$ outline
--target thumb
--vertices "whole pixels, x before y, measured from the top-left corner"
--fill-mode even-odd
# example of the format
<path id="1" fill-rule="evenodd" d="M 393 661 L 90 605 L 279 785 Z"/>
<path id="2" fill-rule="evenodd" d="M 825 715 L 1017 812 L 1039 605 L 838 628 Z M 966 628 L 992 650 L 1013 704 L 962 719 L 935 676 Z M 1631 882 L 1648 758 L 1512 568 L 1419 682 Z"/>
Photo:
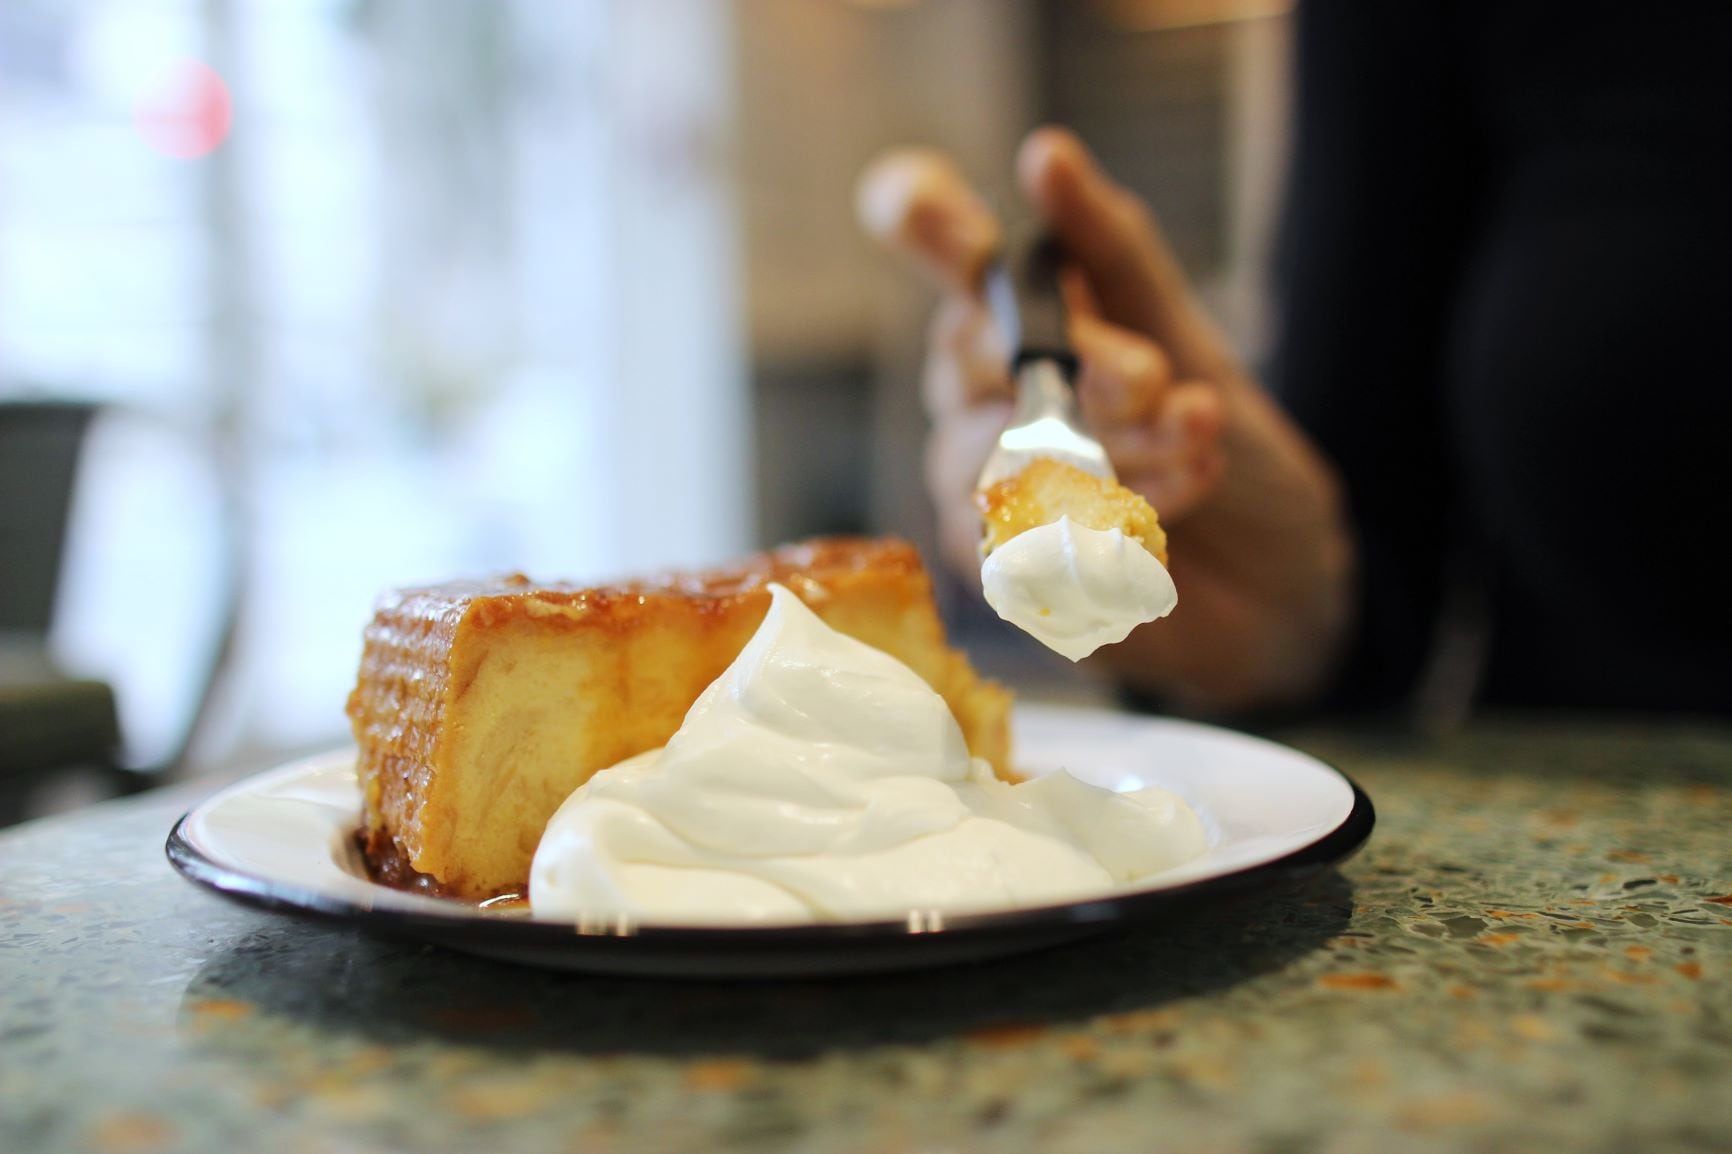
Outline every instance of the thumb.
<path id="1" fill-rule="evenodd" d="M 923 149 L 896 149 L 879 156 L 864 170 L 856 186 L 856 211 L 864 230 L 887 247 L 910 255 L 948 289 L 970 295 L 977 289 L 981 272 L 999 245 L 998 222 L 950 159 L 943 154 Z"/>
<path id="2" fill-rule="evenodd" d="M 1103 319 L 1141 332 L 1166 346 L 1177 368 L 1186 375 L 1217 376 L 1232 360 L 1232 354 L 1194 301 L 1187 278 L 1169 250 L 1155 220 L 1141 200 L 1111 180 L 1076 135 L 1066 129 L 1050 127 L 1037 130 L 1024 141 L 1016 162 L 1022 191 L 1058 237 L 1070 259 L 1079 267 Z"/>

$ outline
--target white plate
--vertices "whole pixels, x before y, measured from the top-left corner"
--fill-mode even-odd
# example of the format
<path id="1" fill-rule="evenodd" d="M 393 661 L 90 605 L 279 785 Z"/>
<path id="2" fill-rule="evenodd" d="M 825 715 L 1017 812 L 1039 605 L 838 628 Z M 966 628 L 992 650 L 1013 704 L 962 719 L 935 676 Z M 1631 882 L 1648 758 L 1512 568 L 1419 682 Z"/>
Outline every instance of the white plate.
<path id="1" fill-rule="evenodd" d="M 1062 767 L 1091 783 L 1123 791 L 1156 784 L 1180 794 L 1199 812 L 1210 844 L 1203 856 L 1140 884 L 1084 901 L 944 918 L 926 910 L 905 920 L 741 929 L 557 923 L 385 887 L 370 881 L 352 843 L 361 804 L 352 749 L 309 758 L 247 779 L 219 793 L 186 814 L 169 835 L 167 855 L 183 876 L 245 904 L 423 939 L 494 958 L 568 969 L 679 976 L 789 976 L 911 968 L 1035 949 L 1116 925 L 1176 916 L 1184 905 L 1304 879 L 1352 854 L 1369 836 L 1375 817 L 1369 799 L 1339 771 L 1308 755 L 1266 740 L 1199 724 L 1105 711 L 1023 706 L 1014 715 L 1018 767 L 1034 775 Z"/>

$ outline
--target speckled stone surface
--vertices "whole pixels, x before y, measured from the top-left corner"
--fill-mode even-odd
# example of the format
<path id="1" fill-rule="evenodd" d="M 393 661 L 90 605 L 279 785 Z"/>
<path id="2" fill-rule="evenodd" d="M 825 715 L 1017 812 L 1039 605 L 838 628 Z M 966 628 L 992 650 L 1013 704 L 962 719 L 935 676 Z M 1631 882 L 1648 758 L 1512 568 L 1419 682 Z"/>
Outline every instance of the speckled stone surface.
<path id="1" fill-rule="evenodd" d="M 1313 733 L 1297 740 L 1352 772 L 1377 800 L 1380 826 L 1366 852 L 1307 891 L 1002 962 L 884 978 L 762 984 L 652 982 L 542 973 L 245 911 L 192 888 L 165 865 L 160 846 L 187 793 L 118 804 L 0 834 L 0 1151 L 448 1150 L 950 1152 L 1590 1150 L 1659 1152 L 1732 1150 L 1732 730 L 1526 726 L 1506 723 L 1431 742 Z"/>

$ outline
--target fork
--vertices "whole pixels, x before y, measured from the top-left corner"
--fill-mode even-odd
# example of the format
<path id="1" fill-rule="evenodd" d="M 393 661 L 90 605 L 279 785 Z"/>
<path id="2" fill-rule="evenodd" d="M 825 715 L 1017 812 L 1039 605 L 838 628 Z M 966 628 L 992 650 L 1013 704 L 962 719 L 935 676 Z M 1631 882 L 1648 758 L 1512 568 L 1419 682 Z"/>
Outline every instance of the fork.
<path id="1" fill-rule="evenodd" d="M 1117 478 L 1103 446 L 1083 429 L 1074 389 L 1079 363 L 1068 343 L 1059 277 L 1063 254 L 1055 238 L 1040 232 L 1027 232 L 1007 242 L 985 273 L 984 286 L 988 307 L 1011 352 L 1010 367 L 1017 395 L 1011 419 L 984 465 L 976 486 L 979 492 L 1021 471 L 1036 457 L 1053 458 L 1111 482 Z"/>

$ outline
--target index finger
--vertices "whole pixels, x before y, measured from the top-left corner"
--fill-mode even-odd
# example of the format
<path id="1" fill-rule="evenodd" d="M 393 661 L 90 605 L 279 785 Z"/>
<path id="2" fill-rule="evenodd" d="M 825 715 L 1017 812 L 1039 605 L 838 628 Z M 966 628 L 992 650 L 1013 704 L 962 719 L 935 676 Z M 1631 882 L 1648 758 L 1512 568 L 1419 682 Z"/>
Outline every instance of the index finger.
<path id="1" fill-rule="evenodd" d="M 911 255 L 948 288 L 965 293 L 977 291 L 983 269 L 997 249 L 1000 237 L 997 220 L 947 155 L 927 149 L 896 149 L 884 154 L 867 166 L 856 187 L 857 214 L 866 231 L 889 248 Z"/>

